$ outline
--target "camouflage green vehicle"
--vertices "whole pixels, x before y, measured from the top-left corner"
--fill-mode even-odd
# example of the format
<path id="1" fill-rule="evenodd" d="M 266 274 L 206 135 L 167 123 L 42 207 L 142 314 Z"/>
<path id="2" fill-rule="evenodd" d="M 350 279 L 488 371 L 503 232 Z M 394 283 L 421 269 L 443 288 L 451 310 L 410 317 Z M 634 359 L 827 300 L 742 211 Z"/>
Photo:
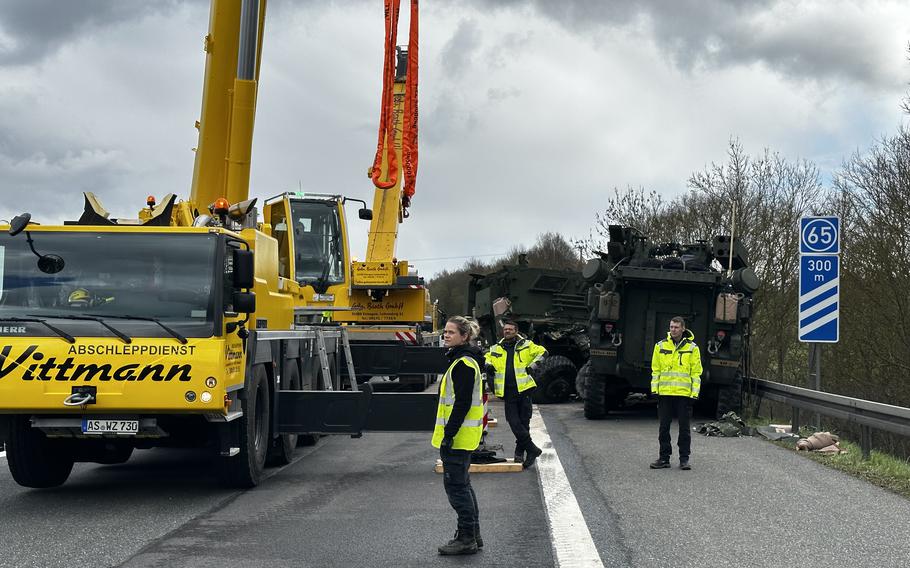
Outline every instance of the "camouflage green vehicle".
<path id="1" fill-rule="evenodd" d="M 584 279 L 592 286 L 587 297 L 591 315 L 589 330 L 590 360 L 578 374 L 577 389 L 585 401 L 584 412 L 588 419 L 602 418 L 610 410 L 621 407 L 631 393 L 650 394 L 651 361 L 654 345 L 666 337 L 670 318 L 683 315 L 700 349 L 703 367 L 701 394 L 698 405 L 699 412 L 718 416 L 730 410 L 740 411 L 743 379 L 748 361 L 752 296 L 759 287 L 759 280 L 747 260 L 747 252 L 742 243 L 724 235 L 715 236 L 711 242 L 701 241 L 690 244 L 666 243 L 653 245 L 635 228 L 610 225 L 608 251 L 587 262 L 582 271 Z"/>
<path id="2" fill-rule="evenodd" d="M 587 361 L 589 342 L 587 330 L 589 317 L 586 302 L 588 285 L 579 271 L 531 268 L 522 257 L 517 265 L 504 266 L 499 270 L 486 275 L 472 274 L 468 285 L 467 310 L 480 322 L 483 340 L 488 346 L 499 340 L 502 318 L 515 320 L 521 334 L 547 349 L 549 353 L 533 376 L 538 386 L 531 397 L 538 403 L 564 402 L 574 393 L 577 370 Z"/>

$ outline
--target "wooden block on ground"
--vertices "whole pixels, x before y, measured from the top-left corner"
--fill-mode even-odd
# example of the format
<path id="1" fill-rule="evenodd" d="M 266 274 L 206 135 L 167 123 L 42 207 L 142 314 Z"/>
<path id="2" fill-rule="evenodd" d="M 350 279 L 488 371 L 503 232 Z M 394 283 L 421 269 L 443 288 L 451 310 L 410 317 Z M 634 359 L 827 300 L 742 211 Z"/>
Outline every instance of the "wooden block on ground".
<path id="1" fill-rule="evenodd" d="M 518 472 L 523 471 L 523 464 L 514 462 L 511 458 L 504 462 L 485 464 L 470 464 L 469 473 L 497 473 Z M 434 470 L 437 473 L 443 473 L 442 461 L 437 459 Z"/>
<path id="2" fill-rule="evenodd" d="M 489 418 L 487 422 L 487 427 L 489 428 L 493 428 L 498 426 L 498 422 L 496 418 Z"/>

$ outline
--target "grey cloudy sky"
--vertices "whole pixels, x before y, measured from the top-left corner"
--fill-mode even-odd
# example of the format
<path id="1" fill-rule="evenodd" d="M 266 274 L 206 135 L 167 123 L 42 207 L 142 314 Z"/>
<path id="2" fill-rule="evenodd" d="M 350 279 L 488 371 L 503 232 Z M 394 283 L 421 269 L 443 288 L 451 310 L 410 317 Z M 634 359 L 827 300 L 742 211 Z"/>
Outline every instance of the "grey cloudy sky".
<path id="1" fill-rule="evenodd" d="M 813 160 L 827 177 L 850 155 L 905 122 L 899 106 L 910 79 L 906 48 L 910 38 L 910 4 L 898 1 L 751 0 L 747 1 L 438 0 L 421 4 L 421 127 L 420 170 L 412 214 L 400 231 L 399 258 L 422 259 L 503 253 L 515 244 L 532 244 L 539 232 L 556 230 L 569 238 L 586 236 L 613 187 L 642 186 L 670 197 L 684 190 L 688 174 L 724 157 L 728 140 L 737 136 L 751 154 L 769 146 L 787 157 Z M 82 209 L 81 191 L 95 191 L 115 216 L 134 216 L 148 194 L 188 196 L 200 103 L 209 4 L 206 0 L 141 2 L 129 0 L 0 0 L 0 219 L 28 210 L 45 223 L 77 218 Z M 269 5 L 252 165 L 252 196 L 266 197 L 289 189 L 341 194 L 370 200 L 373 188 L 365 174 L 375 150 L 381 65 L 382 3 L 378 0 L 271 1 Z M 424 276 L 461 263 L 462 259 L 417 261 Z M 353 254 L 364 254 L 366 225 L 353 217 Z"/>

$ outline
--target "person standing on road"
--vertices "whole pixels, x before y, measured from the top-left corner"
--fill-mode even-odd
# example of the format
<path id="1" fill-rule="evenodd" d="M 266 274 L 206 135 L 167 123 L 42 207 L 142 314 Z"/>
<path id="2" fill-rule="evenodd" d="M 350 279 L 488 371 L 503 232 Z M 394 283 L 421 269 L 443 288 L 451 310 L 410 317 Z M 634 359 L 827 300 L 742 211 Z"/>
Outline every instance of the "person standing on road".
<path id="1" fill-rule="evenodd" d="M 470 482 L 469 471 L 472 453 L 480 443 L 483 427 L 483 406 L 482 351 L 471 343 L 479 333 L 479 324 L 461 316 L 454 316 L 448 319 L 444 329 L 443 338 L 450 364 L 440 383 L 436 423 L 431 444 L 438 449 L 443 467 L 443 483 L 448 499 L 458 518 L 456 536 L 446 544 L 437 548 L 441 555 L 475 554 L 483 545 L 479 528 L 479 514 L 476 496 Z"/>
<path id="2" fill-rule="evenodd" d="M 679 429 L 677 442 L 681 469 L 690 471 L 691 436 L 690 421 L 692 404 L 699 396 L 701 381 L 702 366 L 699 348 L 694 342 L 694 334 L 686 328 L 686 321 L 680 316 L 676 316 L 671 319 L 667 338 L 657 343 L 654 348 L 652 358 L 652 369 L 651 392 L 658 396 L 659 440 L 659 458 L 650 464 L 651 469 L 669 468 L 672 451 L 670 428 L 673 416 L 677 416 Z"/>
<path id="3" fill-rule="evenodd" d="M 543 451 L 533 443 L 530 432 L 530 421 L 532 414 L 532 404 L 531 395 L 536 384 L 529 371 L 533 372 L 547 353 L 546 349 L 519 335 L 517 325 L 512 320 L 502 320 L 502 340 L 492 346 L 485 356 L 487 373 L 493 375 L 493 390 L 496 397 L 503 399 L 506 419 L 516 439 L 516 443 L 514 459 L 516 463 L 523 463 L 524 468 L 530 467 Z"/>

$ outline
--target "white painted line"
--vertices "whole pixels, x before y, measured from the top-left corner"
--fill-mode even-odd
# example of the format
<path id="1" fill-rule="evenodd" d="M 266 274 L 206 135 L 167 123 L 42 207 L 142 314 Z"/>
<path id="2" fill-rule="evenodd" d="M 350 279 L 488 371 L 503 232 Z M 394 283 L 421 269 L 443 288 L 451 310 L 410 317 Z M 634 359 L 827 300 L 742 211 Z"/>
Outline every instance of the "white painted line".
<path id="1" fill-rule="evenodd" d="M 7 452 L 3 451 L 1 452 L 0 453 L 0 458 L 2 458 L 6 457 L 6 453 Z"/>
<path id="2" fill-rule="evenodd" d="M 558 568 L 572 568 L 576 567 L 595 568 L 604 568 L 601 560 L 577 501 L 536 405 L 535 404 L 530 427 L 532 438 L 543 451 L 535 466 L 537 470 L 545 503 L 553 550 Z"/>

